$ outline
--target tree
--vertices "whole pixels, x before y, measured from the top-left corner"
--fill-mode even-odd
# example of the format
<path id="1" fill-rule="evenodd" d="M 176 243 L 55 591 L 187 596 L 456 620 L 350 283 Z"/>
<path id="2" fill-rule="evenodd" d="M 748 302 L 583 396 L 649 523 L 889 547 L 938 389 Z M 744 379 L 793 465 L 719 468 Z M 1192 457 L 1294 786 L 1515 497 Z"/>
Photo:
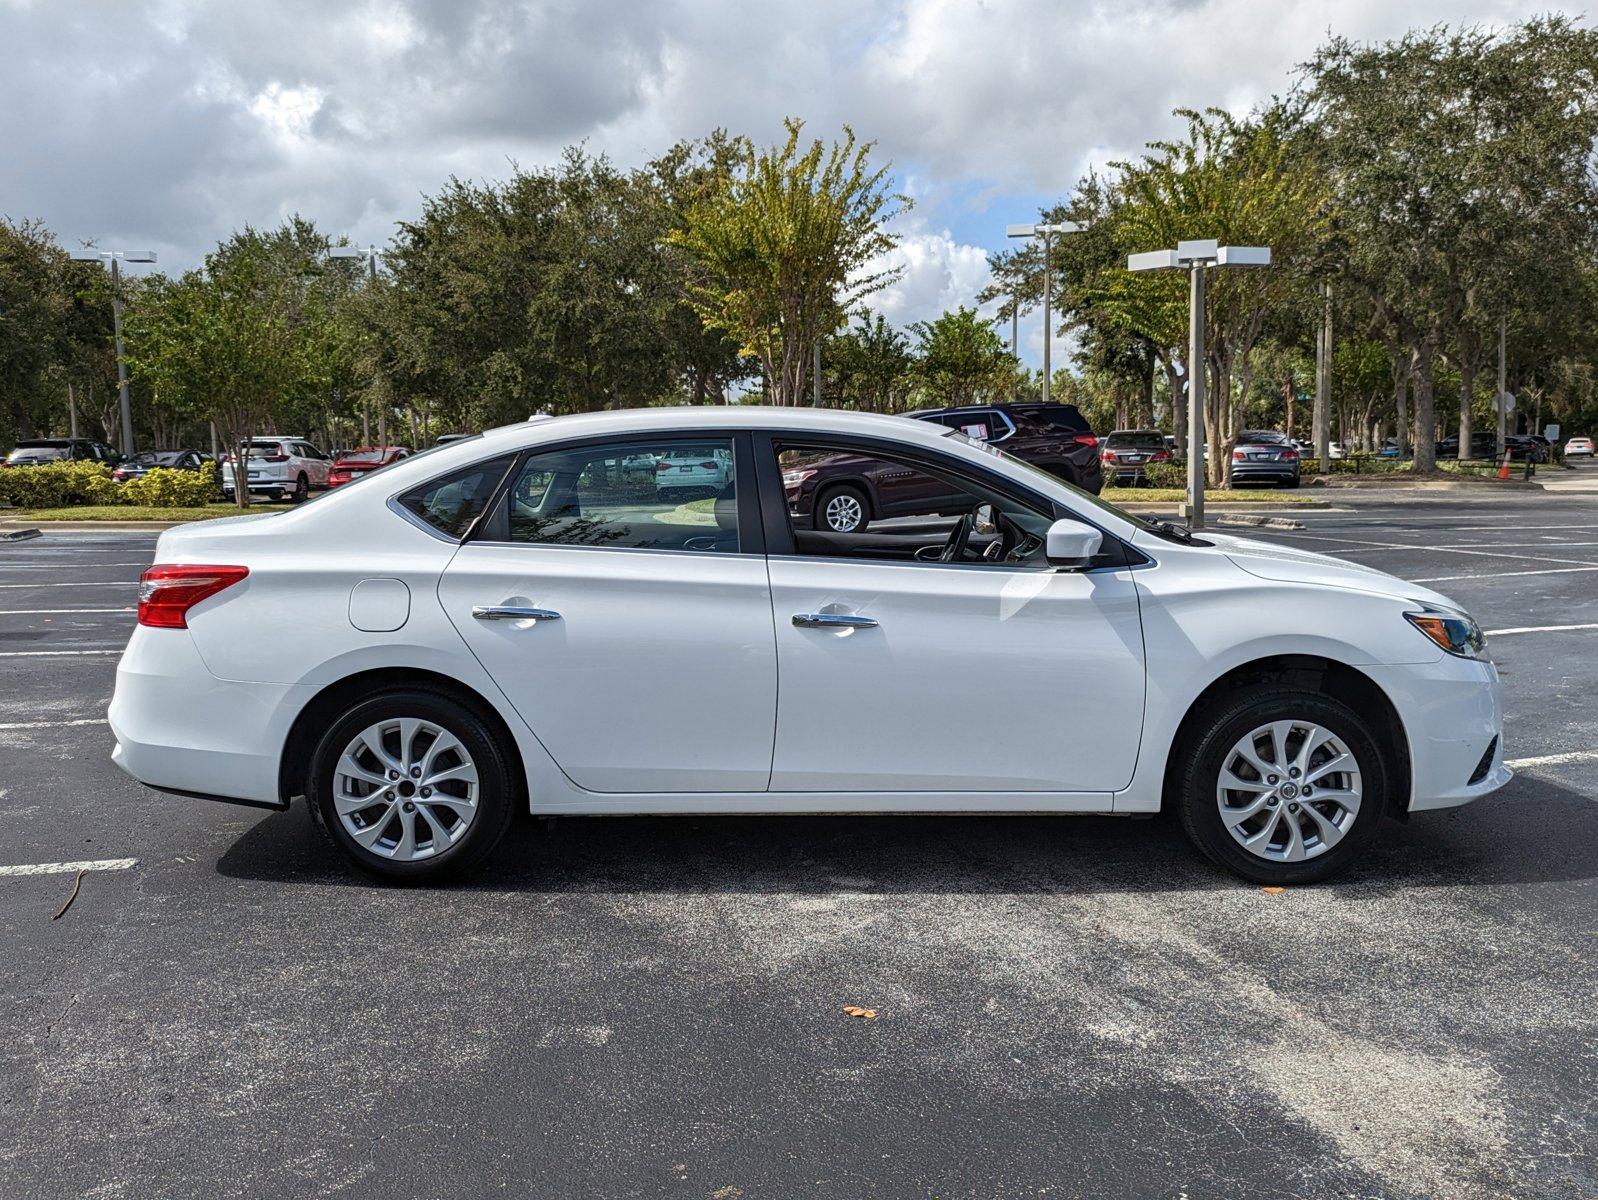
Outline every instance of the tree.
<path id="1" fill-rule="evenodd" d="M 907 337 L 889 325 L 882 315 L 866 311 L 861 313 L 855 326 L 827 340 L 823 350 L 823 370 L 829 378 L 829 391 L 836 406 L 874 412 L 892 412 L 901 408 L 905 399 L 914 360 Z"/>
<path id="2" fill-rule="evenodd" d="M 974 310 L 961 307 L 943 314 L 934 321 L 917 323 L 911 327 L 917 339 L 915 373 L 922 389 L 939 405 L 960 405 L 1006 399 L 1015 380 L 1016 361 L 991 325 Z"/>
<path id="3" fill-rule="evenodd" d="M 1481 364 L 1482 331 L 1533 298 L 1525 282 L 1576 270 L 1593 256 L 1593 188 L 1588 168 L 1598 129 L 1598 35 L 1559 17 L 1534 20 L 1503 31 L 1434 28 L 1374 47 L 1335 38 L 1303 69 L 1323 174 L 1334 182 L 1343 231 L 1345 277 L 1367 295 L 1404 363 L 1413 389 L 1415 470 L 1432 468 L 1437 420 L 1432 368 L 1440 355 L 1451 354 L 1459 368 L 1462 406 L 1468 413 L 1473 375 Z"/>
<path id="4" fill-rule="evenodd" d="M 735 139 L 734 165 L 686 210 L 686 227 L 672 232 L 668 242 L 685 250 L 698 266 L 689 297 L 705 326 L 724 332 L 761 365 L 772 400 L 779 405 L 803 404 L 814 346 L 842 325 L 858 303 L 898 278 L 899 269 L 879 265 L 898 242 L 884 224 L 911 202 L 889 191 L 886 167 L 871 167 L 872 142 L 861 143 L 847 126 L 841 143 L 801 145 L 802 121 L 789 118 L 785 143 L 760 150 L 747 138 Z"/>

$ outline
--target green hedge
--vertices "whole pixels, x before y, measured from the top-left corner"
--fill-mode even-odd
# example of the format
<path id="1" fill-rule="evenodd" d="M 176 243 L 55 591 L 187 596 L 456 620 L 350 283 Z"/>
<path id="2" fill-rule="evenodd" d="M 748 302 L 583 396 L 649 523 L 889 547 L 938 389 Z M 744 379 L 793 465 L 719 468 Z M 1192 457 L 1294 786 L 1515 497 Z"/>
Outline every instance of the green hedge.
<path id="1" fill-rule="evenodd" d="M 217 488 L 210 470 L 194 471 L 154 468 L 143 477 L 120 484 L 112 481 L 110 469 L 102 464 L 86 462 L 59 462 L 0 470 L 0 500 L 19 508 L 56 508 L 80 505 L 130 505 L 172 507 L 201 507 L 216 497 Z"/>
<path id="2" fill-rule="evenodd" d="M 1144 469 L 1144 476 L 1150 485 L 1157 487 L 1184 487 L 1186 482 L 1186 464 L 1164 462 L 1148 464 Z"/>

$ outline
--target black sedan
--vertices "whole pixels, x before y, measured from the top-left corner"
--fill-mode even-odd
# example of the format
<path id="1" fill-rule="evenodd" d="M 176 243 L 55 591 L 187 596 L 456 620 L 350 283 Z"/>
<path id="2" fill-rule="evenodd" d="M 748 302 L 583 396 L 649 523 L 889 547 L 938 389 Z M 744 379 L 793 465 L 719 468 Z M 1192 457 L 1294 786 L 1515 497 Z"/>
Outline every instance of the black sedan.
<path id="1" fill-rule="evenodd" d="M 117 483 L 139 478 L 156 468 L 198 471 L 208 469 L 212 464 L 210 457 L 196 450 L 166 450 L 141 452 L 119 464 L 112 472 L 112 477 Z"/>
<path id="2" fill-rule="evenodd" d="M 1238 437 L 1231 450 L 1231 476 L 1234 483 L 1253 482 L 1271 482 L 1282 486 L 1296 488 L 1300 485 L 1301 455 L 1286 435 L 1275 431 L 1244 431 Z"/>

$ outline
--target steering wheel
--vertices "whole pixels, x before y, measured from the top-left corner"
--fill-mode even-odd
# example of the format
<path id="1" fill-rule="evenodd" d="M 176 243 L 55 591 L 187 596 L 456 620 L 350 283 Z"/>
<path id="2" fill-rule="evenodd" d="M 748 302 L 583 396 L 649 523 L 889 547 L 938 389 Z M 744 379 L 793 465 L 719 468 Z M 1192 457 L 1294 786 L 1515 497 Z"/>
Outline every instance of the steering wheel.
<path id="1" fill-rule="evenodd" d="M 975 524 L 975 509 L 962 515 L 951 531 L 949 537 L 941 551 L 938 561 L 945 563 L 958 562 L 963 558 L 966 546 Z"/>

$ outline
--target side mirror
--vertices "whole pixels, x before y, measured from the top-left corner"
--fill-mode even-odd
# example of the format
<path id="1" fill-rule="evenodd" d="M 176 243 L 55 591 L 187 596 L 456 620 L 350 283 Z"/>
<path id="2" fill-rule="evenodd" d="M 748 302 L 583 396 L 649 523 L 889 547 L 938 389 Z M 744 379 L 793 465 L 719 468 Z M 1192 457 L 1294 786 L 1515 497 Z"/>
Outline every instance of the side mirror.
<path id="1" fill-rule="evenodd" d="M 1051 565 L 1061 569 L 1078 570 L 1086 568 L 1102 546 L 1103 536 L 1100 531 L 1084 523 L 1069 519 L 1062 519 L 1054 522 L 1047 531 L 1045 542 L 1045 556 Z"/>

